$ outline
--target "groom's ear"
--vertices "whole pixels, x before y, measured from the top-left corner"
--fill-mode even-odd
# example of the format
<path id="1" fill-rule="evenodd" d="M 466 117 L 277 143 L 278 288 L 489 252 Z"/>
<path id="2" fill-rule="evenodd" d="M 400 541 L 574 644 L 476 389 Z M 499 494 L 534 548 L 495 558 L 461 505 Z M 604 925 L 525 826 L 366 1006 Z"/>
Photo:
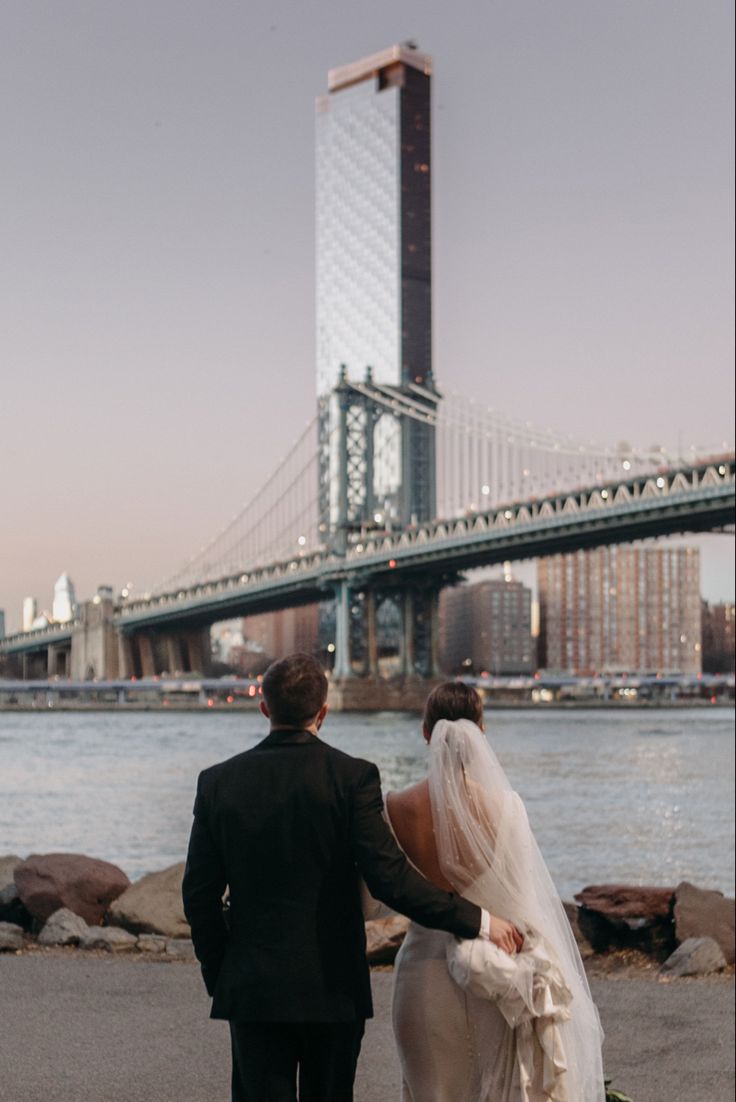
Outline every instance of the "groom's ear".
<path id="1" fill-rule="evenodd" d="M 270 713 L 265 701 L 262 698 L 259 703 L 259 709 L 262 714 L 265 718 L 270 719 Z"/>
<path id="2" fill-rule="evenodd" d="M 329 710 L 327 703 L 325 702 L 317 715 L 316 720 L 316 725 L 318 729 L 321 727 L 327 714 Z"/>

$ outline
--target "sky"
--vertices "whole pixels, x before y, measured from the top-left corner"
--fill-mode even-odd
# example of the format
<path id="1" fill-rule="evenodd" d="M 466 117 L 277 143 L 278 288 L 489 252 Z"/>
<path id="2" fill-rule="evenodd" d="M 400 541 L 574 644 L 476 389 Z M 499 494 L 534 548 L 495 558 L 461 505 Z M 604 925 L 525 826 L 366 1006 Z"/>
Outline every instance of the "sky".
<path id="1" fill-rule="evenodd" d="M 438 384 L 555 431 L 617 442 L 713 447 L 733 440 L 733 11 L 721 0 L 459 0 L 455 3 L 250 0 L 11 0 L 0 8 L 0 455 L 0 602 L 11 629 L 19 627 L 22 597 L 33 593 L 48 608 L 55 577 L 68 570 L 82 598 L 104 583 L 144 590 L 172 571 L 224 524 L 274 467 L 314 412 L 314 99 L 326 90 L 326 70 L 411 37 L 433 58 L 434 358 Z M 733 535 L 702 536 L 703 591 L 710 599 L 733 598 Z"/>

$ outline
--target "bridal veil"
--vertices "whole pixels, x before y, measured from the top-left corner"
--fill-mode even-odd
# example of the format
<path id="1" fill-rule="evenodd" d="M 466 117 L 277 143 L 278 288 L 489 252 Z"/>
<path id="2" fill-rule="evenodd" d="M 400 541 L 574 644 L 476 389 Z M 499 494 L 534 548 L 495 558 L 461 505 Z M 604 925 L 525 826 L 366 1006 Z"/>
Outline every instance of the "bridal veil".
<path id="1" fill-rule="evenodd" d="M 569 1019 L 559 1025 L 567 1065 L 566 1088 L 570 1102 L 603 1102 L 604 1094 L 601 1048 L 602 1034 L 597 1010 L 593 1002 L 577 945 L 558 894 L 533 835 L 522 800 L 514 790 L 483 732 L 469 719 L 439 720 L 433 728 L 430 745 L 429 790 L 435 839 L 442 872 L 456 891 L 485 909 L 539 935 L 562 974 L 572 996 Z M 494 1055 L 490 1050 L 480 1058 L 488 1061 L 489 1077 Z M 475 1022 L 478 1039 L 482 1037 L 483 1021 Z M 482 1002 L 474 1013 L 482 1019 Z"/>

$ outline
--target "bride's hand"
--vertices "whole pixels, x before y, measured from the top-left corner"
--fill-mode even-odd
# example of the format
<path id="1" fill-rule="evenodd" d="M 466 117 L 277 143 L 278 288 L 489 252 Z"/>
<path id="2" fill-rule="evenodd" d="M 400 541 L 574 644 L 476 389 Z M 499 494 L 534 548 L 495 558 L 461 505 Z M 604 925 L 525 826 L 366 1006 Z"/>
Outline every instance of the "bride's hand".
<path id="1" fill-rule="evenodd" d="M 491 922 L 490 939 L 495 945 L 511 955 L 521 950 L 524 940 L 522 935 L 513 924 L 497 916 L 491 915 Z"/>

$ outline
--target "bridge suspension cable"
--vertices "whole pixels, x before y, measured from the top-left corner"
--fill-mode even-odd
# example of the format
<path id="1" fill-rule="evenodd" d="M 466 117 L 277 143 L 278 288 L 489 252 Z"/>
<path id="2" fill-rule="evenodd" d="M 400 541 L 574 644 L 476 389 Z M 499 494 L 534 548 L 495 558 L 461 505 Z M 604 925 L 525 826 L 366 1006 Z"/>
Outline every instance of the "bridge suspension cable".
<path id="1" fill-rule="evenodd" d="M 625 443 L 612 447 L 589 441 L 585 442 L 514 419 L 475 400 L 453 392 L 444 392 L 440 398 L 418 385 L 400 390 L 371 381 L 349 382 L 350 388 L 384 413 L 375 424 L 375 471 L 381 471 L 381 457 L 396 456 L 401 418 L 409 418 L 436 427 L 437 516 L 449 518 L 535 498 L 574 491 L 578 487 L 609 482 L 686 462 L 727 449 L 689 449 L 689 456 L 676 459 L 663 448 L 636 449 Z M 319 440 L 319 415 L 314 415 L 271 474 L 235 515 L 174 573 L 154 587 L 153 593 L 173 592 L 201 582 L 228 577 L 278 561 L 308 554 L 324 546 L 325 534 L 319 527 L 320 455 L 332 454 L 337 426 L 332 429 L 329 442 Z"/>
<path id="2" fill-rule="evenodd" d="M 314 550 L 318 543 L 317 516 L 318 473 L 317 420 L 316 414 L 307 424 L 271 474 L 225 525 L 175 572 L 158 583 L 153 589 L 154 594 L 183 589 L 197 582 L 236 574 L 243 569 Z"/>
<path id="3" fill-rule="evenodd" d="M 465 511 L 488 508 L 499 504 L 573 490 L 580 485 L 607 482 L 627 473 L 642 473 L 670 464 L 671 458 L 664 449 L 636 449 L 624 443 L 611 447 L 538 428 L 530 422 L 521 422 L 461 395 L 450 393 L 442 400 L 437 417 L 437 456 L 438 512 L 448 517 Z"/>

